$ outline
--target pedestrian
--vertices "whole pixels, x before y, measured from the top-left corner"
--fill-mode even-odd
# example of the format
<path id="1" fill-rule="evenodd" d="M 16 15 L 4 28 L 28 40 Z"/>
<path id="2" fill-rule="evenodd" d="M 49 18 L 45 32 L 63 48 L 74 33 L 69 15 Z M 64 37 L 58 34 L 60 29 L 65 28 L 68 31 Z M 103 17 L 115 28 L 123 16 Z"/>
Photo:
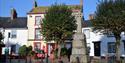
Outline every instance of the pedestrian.
<path id="1" fill-rule="evenodd" d="M 71 46 L 68 50 L 67 54 L 68 56 L 68 61 L 70 61 L 70 57 L 72 49 Z"/>
<path id="2" fill-rule="evenodd" d="M 54 63 L 54 52 L 52 50 L 50 56 L 51 63 Z"/>
<path id="3" fill-rule="evenodd" d="M 50 63 L 49 59 L 47 58 L 49 57 L 47 53 L 45 55 L 45 63 Z"/>
<path id="4" fill-rule="evenodd" d="M 63 62 L 61 58 L 61 57 L 58 59 L 58 63 L 63 63 Z"/>

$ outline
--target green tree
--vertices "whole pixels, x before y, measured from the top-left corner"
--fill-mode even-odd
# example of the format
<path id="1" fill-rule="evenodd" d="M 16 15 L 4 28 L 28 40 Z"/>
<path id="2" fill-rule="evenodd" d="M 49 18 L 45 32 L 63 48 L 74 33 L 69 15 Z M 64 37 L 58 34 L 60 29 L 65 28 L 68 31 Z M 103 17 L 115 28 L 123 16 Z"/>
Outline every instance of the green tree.
<path id="1" fill-rule="evenodd" d="M 21 56 L 26 58 L 26 62 L 24 63 L 27 63 L 27 56 L 31 56 L 30 57 L 32 56 L 36 53 L 32 51 L 32 46 L 26 47 L 28 46 L 24 45 L 20 47 L 18 52 L 20 56 Z M 30 59 L 31 59 L 32 58 L 30 58 Z"/>
<path id="2" fill-rule="evenodd" d="M 26 45 L 24 45 L 20 47 L 19 50 L 19 55 L 22 56 L 28 56 L 26 55 L 32 56 L 31 51 L 32 53 L 32 46 L 26 47 Z"/>
<path id="3" fill-rule="evenodd" d="M 33 56 L 35 54 L 32 50 L 32 46 L 28 46 L 30 47 L 27 47 L 27 55 L 29 56 Z"/>
<path id="4" fill-rule="evenodd" d="M 76 28 L 76 21 L 73 15 L 72 16 L 72 11 L 68 6 L 64 5 L 60 5 L 54 4 L 56 5 L 53 5 L 48 9 L 47 14 L 46 13 L 44 20 L 43 18 L 43 23 L 41 25 L 41 30 L 44 37 L 46 41 L 50 41 L 54 40 L 58 45 L 58 57 L 60 57 L 61 47 L 61 46 L 64 42 L 67 37 L 71 37 L 73 33 L 73 30 L 77 29 Z"/>
<path id="5" fill-rule="evenodd" d="M 2 41 L 3 37 L 2 33 L 0 31 L 0 57 L 1 59 L 2 49 L 3 44 L 4 45 Z M 1 61 L 1 60 L 0 59 L 0 61 Z"/>
<path id="6" fill-rule="evenodd" d="M 0 44 L 2 44 L 2 42 L 3 36 L 1 32 L 0 33 Z"/>
<path id="7" fill-rule="evenodd" d="M 18 52 L 20 56 L 27 56 L 27 49 L 26 45 L 24 45 L 20 47 Z"/>
<path id="8" fill-rule="evenodd" d="M 113 33 L 113 34 L 116 39 L 116 49 L 117 63 L 121 62 L 120 61 L 120 48 L 119 50 L 120 46 L 121 35 L 120 37 L 121 32 L 124 32 L 125 30 L 125 0 L 103 0 L 101 1 L 100 1 L 97 7 L 97 10 L 96 10 L 94 19 L 92 20 L 93 26 L 94 24 L 95 29 L 102 30 L 104 30 L 104 33 L 108 34 Z"/>
<path id="9" fill-rule="evenodd" d="M 27 47 L 27 53 L 28 55 L 29 51 L 32 51 L 32 46 L 28 46 L 30 47 Z"/>
<path id="10" fill-rule="evenodd" d="M 66 47 L 62 47 L 64 48 L 61 48 L 61 55 L 63 56 L 67 55 L 68 51 Z"/>

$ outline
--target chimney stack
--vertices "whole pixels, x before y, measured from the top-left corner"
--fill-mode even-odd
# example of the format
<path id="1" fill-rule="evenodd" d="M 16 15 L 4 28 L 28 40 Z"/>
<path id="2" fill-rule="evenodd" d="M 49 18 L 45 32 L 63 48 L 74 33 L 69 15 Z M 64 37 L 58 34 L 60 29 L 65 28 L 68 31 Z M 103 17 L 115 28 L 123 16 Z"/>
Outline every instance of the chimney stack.
<path id="1" fill-rule="evenodd" d="M 36 8 L 37 7 L 37 3 L 36 0 L 34 0 L 33 4 L 33 8 Z"/>
<path id="2" fill-rule="evenodd" d="M 94 14 L 89 14 L 89 20 L 95 19 L 94 18 Z"/>
<path id="3" fill-rule="evenodd" d="M 13 7 L 11 10 L 11 20 L 15 19 L 16 17 L 17 19 L 17 13 L 15 9 Z"/>

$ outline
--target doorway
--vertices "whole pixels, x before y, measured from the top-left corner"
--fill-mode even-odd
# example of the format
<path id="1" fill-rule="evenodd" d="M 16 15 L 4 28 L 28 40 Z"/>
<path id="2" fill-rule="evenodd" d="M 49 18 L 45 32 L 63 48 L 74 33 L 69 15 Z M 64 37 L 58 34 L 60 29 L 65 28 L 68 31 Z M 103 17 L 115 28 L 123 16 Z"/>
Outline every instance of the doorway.
<path id="1" fill-rule="evenodd" d="M 100 46 L 101 41 L 96 41 L 98 42 L 93 42 L 94 44 L 94 56 L 100 56 L 101 49 Z"/>

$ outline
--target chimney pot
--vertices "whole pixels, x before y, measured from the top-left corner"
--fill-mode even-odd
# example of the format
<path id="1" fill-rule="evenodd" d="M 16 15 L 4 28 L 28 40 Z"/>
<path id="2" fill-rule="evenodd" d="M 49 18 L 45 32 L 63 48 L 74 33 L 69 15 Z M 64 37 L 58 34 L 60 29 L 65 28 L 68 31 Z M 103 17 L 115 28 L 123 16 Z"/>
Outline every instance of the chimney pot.
<path id="1" fill-rule="evenodd" d="M 16 17 L 17 19 L 17 13 L 15 9 L 13 7 L 11 10 L 11 20 L 15 19 Z"/>
<path id="2" fill-rule="evenodd" d="M 94 14 L 90 14 L 89 16 L 89 20 L 95 19 L 94 18 Z"/>

